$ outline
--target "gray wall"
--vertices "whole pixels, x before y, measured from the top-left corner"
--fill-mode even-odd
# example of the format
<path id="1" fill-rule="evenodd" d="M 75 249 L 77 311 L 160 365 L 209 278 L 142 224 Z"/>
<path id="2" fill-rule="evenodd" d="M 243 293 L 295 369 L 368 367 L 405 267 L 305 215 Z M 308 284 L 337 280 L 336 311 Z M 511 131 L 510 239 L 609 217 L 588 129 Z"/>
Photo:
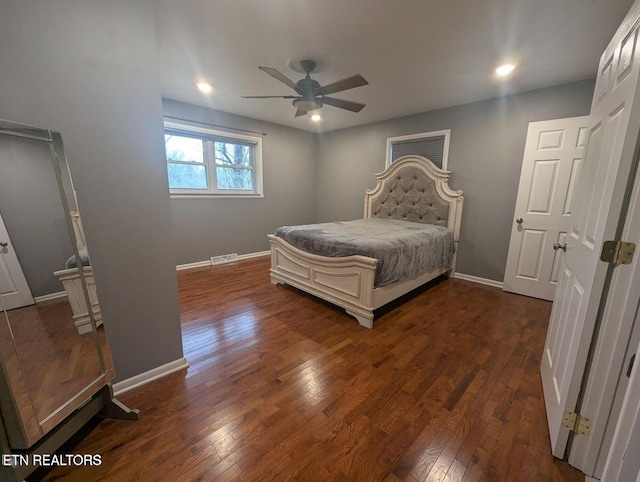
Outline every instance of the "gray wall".
<path id="1" fill-rule="evenodd" d="M 182 357 L 175 265 L 230 252 L 250 252 L 265 249 L 264 235 L 278 225 L 361 217 L 363 191 L 374 184 L 373 173 L 383 169 L 386 137 L 448 128 L 452 129 L 449 168 L 453 171 L 452 186 L 466 191 L 458 271 L 500 281 L 503 277 L 526 130 L 530 121 L 588 114 L 593 87 L 591 80 L 319 135 L 315 140 L 311 134 L 198 108 L 165 102 L 166 112 L 269 132 L 265 140 L 265 200 L 169 200 L 162 136 L 162 109 L 155 38 L 152 0 L 99 2 L 4 0 L 0 17 L 0 117 L 60 131 L 74 178 L 104 316 L 119 379 L 127 378 Z M 191 240 L 212 235 L 214 242 L 201 244 Z"/>
<path id="2" fill-rule="evenodd" d="M 589 112 L 595 82 L 588 80 L 430 112 L 328 133 L 320 135 L 318 148 L 317 221 L 354 219 L 362 216 L 364 191 L 375 186 L 374 173 L 384 170 L 386 141 L 387 137 L 447 129 L 451 129 L 451 138 L 448 169 L 452 171 L 451 187 L 464 190 L 465 202 L 461 231 L 457 272 L 498 281 L 503 280 L 528 122 L 585 115 Z"/>
<path id="3" fill-rule="evenodd" d="M 4 135 L 0 135 L 0 213 L 8 232 L 33 296 L 36 297 L 63 291 L 62 283 L 53 275 L 54 271 L 64 269 L 66 260 L 73 254 L 73 248 L 57 182 L 48 142 Z"/>
<path id="4" fill-rule="evenodd" d="M 182 357 L 171 213 L 163 145 L 162 109 L 155 39 L 154 8 L 152 0 L 95 2 L 32 0 L 4 0 L 0 12 L 0 117 L 61 132 L 74 180 L 105 322 L 118 378 L 125 379 Z"/>
<path id="5" fill-rule="evenodd" d="M 205 261 L 214 256 L 233 253 L 243 254 L 269 250 L 266 236 L 282 225 L 312 223 L 316 216 L 316 139 L 313 133 L 164 99 L 163 104 L 165 115 L 253 131 L 268 133 L 262 137 L 263 159 L 264 198 L 225 199 L 221 198 L 173 198 L 171 202 L 175 237 L 177 264 Z"/>

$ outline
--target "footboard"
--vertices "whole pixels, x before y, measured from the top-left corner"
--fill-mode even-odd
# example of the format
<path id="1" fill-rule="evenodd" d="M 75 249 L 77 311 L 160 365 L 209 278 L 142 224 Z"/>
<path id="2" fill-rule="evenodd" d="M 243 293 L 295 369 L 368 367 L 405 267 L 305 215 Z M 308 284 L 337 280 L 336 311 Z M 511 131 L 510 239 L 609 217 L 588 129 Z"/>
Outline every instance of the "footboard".
<path id="1" fill-rule="evenodd" d="M 270 234 L 268 238 L 271 245 L 271 280 L 273 284 L 286 283 L 327 301 L 342 307 L 362 325 L 371 329 L 373 325 L 373 295 L 375 271 L 378 260 L 360 255 L 337 258 L 332 258 L 314 255 L 301 250 L 291 245 L 282 239 Z"/>
<path id="2" fill-rule="evenodd" d="M 53 274 L 60 280 L 63 285 L 73 312 L 73 320 L 79 334 L 85 334 L 92 331 L 92 327 L 78 268 L 72 268 L 54 272 Z M 91 266 L 83 266 L 83 272 L 87 287 L 92 310 L 96 326 L 100 326 L 102 322 L 101 309 L 97 297 L 96 289 Z"/>

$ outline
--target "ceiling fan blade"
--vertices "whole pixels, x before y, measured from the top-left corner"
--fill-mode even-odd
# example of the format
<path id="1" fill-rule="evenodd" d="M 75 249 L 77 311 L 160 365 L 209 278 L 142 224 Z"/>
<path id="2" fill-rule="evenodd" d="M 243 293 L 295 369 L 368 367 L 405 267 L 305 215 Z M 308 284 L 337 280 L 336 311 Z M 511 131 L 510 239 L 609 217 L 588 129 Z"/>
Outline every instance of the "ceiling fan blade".
<path id="1" fill-rule="evenodd" d="M 328 97 L 323 97 L 321 100 L 323 104 L 330 105 L 339 108 L 348 110 L 354 112 L 359 112 L 367 105 L 351 101 L 340 99 Z"/>
<path id="2" fill-rule="evenodd" d="M 297 109 L 294 117 L 297 117 L 307 115 L 307 111 L 302 111 L 304 110 Z"/>
<path id="3" fill-rule="evenodd" d="M 280 72 L 277 69 L 273 68 L 259 66 L 258 69 L 262 70 L 276 79 L 282 82 L 298 92 L 301 90 L 296 83 L 295 83 Z"/>
<path id="4" fill-rule="evenodd" d="M 316 95 L 326 95 L 350 89 L 355 88 L 361 86 L 368 85 L 368 82 L 359 74 L 354 75 L 354 76 L 340 80 L 322 87 L 318 88 L 315 92 Z"/>
<path id="5" fill-rule="evenodd" d="M 292 95 L 288 96 L 240 96 L 243 98 L 274 98 L 291 99 L 295 99 L 299 97 L 297 96 Z"/>

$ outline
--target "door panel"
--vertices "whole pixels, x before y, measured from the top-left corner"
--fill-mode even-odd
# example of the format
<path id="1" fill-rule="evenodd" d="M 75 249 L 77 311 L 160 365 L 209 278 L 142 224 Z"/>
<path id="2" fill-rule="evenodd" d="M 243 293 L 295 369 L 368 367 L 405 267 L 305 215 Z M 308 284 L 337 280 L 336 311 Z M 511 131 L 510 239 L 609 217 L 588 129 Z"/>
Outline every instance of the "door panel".
<path id="1" fill-rule="evenodd" d="M 561 129 L 557 130 L 553 130 L 543 131 L 539 133 L 538 139 L 537 150 L 539 151 L 549 149 L 562 149 L 563 143 L 564 141 L 565 129 Z"/>
<path id="2" fill-rule="evenodd" d="M 579 177 L 581 170 L 582 162 L 582 158 L 577 158 L 572 160 L 572 166 L 569 181 L 567 188 L 563 213 L 564 216 L 569 216 L 573 213 L 572 209 L 572 205 L 574 201 L 575 194 L 575 190 L 577 185 L 577 180 Z M 583 144 L 576 147 L 582 147 L 585 145 Z"/>
<path id="3" fill-rule="evenodd" d="M 527 209 L 527 214 L 550 214 L 559 160 L 555 159 L 553 160 L 539 160 L 535 161 L 533 170 L 531 187 Z"/>
<path id="4" fill-rule="evenodd" d="M 537 230 L 524 230 L 522 238 L 522 245 L 520 251 L 520 257 L 517 269 L 517 276 L 521 278 L 528 278 L 534 280 L 538 280 L 540 271 L 540 262 L 541 258 L 540 254 L 545 240 L 546 232 Z"/>

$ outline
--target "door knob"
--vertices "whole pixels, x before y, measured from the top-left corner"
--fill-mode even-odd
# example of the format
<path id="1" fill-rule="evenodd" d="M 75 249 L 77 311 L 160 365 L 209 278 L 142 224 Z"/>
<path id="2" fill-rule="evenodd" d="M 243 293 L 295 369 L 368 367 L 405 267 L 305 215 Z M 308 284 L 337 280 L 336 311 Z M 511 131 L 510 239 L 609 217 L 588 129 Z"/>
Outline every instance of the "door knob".
<path id="1" fill-rule="evenodd" d="M 557 251 L 559 249 L 560 249 L 566 252 L 567 245 L 566 243 L 562 244 L 562 245 L 557 242 L 556 241 L 553 245 L 553 249 Z"/>
<path id="2" fill-rule="evenodd" d="M 522 224 L 523 222 L 523 218 L 520 217 L 516 219 L 516 223 L 518 224 Z"/>
<path id="3" fill-rule="evenodd" d="M 4 241 L 0 241 L 0 247 L 4 248 L 8 246 L 8 242 Z"/>

